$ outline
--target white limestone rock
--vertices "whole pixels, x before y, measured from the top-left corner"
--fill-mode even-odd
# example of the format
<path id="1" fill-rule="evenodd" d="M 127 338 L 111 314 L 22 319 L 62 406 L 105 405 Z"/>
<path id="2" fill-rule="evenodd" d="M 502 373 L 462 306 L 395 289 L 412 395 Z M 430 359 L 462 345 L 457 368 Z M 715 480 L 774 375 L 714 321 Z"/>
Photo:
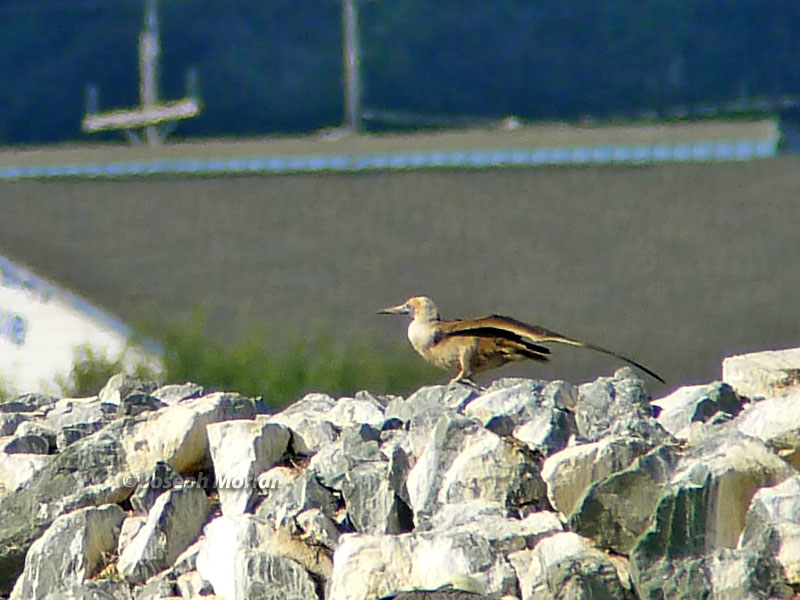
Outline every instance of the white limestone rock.
<path id="1" fill-rule="evenodd" d="M 160 495 L 148 514 L 146 522 L 120 554 L 117 567 L 119 573 L 132 583 L 139 583 L 172 565 L 178 556 L 196 539 L 211 508 L 203 489 L 193 484 L 184 484 Z"/>
<path id="2" fill-rule="evenodd" d="M 210 424 L 207 428 L 210 449 L 217 481 L 220 503 L 223 514 L 230 515 L 243 514 L 250 506 L 255 494 L 256 476 L 281 460 L 287 449 L 290 437 L 289 431 L 284 427 L 268 421 L 268 417 L 259 416 L 254 420 L 244 420 L 226 421 Z"/>
<path id="3" fill-rule="evenodd" d="M 800 386 L 800 348 L 793 348 L 783 350 L 758 352 L 724 358 L 722 366 L 722 380 L 730 385 L 740 394 L 752 398 L 763 397 L 768 398 L 781 393 L 790 388 Z"/>
<path id="4" fill-rule="evenodd" d="M 653 401 L 652 404 L 660 409 L 657 420 L 669 433 L 679 439 L 688 439 L 690 435 L 690 428 L 693 423 L 704 422 L 724 422 L 736 416 L 741 410 L 743 406 L 743 401 L 728 384 L 720 381 L 708 384 L 681 387 L 666 397 Z"/>
<path id="5" fill-rule="evenodd" d="M 800 468 L 800 388 L 792 388 L 776 396 L 750 405 L 734 420 L 735 425 L 741 433 L 760 439 L 785 460 L 796 468 Z"/>
<path id="6" fill-rule="evenodd" d="M 110 504 L 99 507 L 88 507 L 57 518 L 39 539 L 32 544 L 25 558 L 25 568 L 10 596 L 10 600 L 40 600 L 50 594 L 86 581 L 97 571 L 116 548 L 120 527 L 126 513 L 117 505 Z"/>

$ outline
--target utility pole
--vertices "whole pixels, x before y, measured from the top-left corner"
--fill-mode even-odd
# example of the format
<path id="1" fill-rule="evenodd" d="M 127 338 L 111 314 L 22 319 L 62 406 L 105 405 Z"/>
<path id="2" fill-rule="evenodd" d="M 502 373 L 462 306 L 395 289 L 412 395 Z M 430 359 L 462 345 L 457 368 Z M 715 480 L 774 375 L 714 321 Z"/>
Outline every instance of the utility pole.
<path id="1" fill-rule="evenodd" d="M 342 0 L 343 37 L 345 106 L 346 127 L 355 132 L 359 131 L 361 127 L 361 93 L 360 70 L 360 47 L 358 27 L 358 0 Z"/>
<path id="2" fill-rule="evenodd" d="M 157 0 L 146 0 L 146 7 L 144 19 L 144 27 L 139 39 L 140 96 L 140 103 L 144 111 L 151 109 L 158 104 L 158 59 L 160 52 L 157 9 Z M 160 136 L 156 125 L 152 124 L 145 127 L 145 138 L 150 146 L 160 144 Z"/>

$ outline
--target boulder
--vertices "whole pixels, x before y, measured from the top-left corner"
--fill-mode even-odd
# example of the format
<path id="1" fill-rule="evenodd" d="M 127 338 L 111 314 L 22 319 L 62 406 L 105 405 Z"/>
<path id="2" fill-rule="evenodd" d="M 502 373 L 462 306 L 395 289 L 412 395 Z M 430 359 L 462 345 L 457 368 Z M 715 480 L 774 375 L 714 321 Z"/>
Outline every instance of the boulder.
<path id="1" fill-rule="evenodd" d="M 255 495 L 255 478 L 261 472 L 268 469 L 281 460 L 287 450 L 290 437 L 289 430 L 282 426 L 268 421 L 268 417 L 260 416 L 253 420 L 224 421 L 208 425 L 207 430 L 222 512 L 228 515 L 242 514 L 250 507 Z"/>
<path id="2" fill-rule="evenodd" d="M 779 394 L 790 388 L 800 386 L 800 347 L 783 350 L 758 352 L 724 358 L 722 365 L 722 379 L 743 396 L 751 398 L 763 397 L 768 398 Z"/>
<path id="3" fill-rule="evenodd" d="M 564 515 L 569 516 L 590 487 L 594 484 L 627 467 L 638 457 L 648 452 L 653 446 L 637 437 L 608 437 L 596 442 L 578 445 L 566 448 L 548 457 L 542 465 L 541 476 L 547 486 L 548 497 L 552 506 Z"/>
<path id="4" fill-rule="evenodd" d="M 800 468 L 800 388 L 793 388 L 774 397 L 751 404 L 735 419 L 734 423 L 741 433 L 760 439 L 770 448 L 796 468 Z"/>
<path id="5" fill-rule="evenodd" d="M 147 517 L 146 522 L 126 546 L 121 550 L 117 566 L 117 571 L 131 583 L 141 583 L 151 576 L 169 567 L 175 560 L 198 536 L 209 512 L 211 507 L 203 490 L 196 485 L 186 484 L 167 491 L 157 498 Z"/>
<path id="6" fill-rule="evenodd" d="M 522 600 L 574 600 L 596 598 L 615 600 L 631 600 L 635 598 L 628 582 L 621 580 L 616 566 L 605 554 L 592 546 L 589 541 L 574 533 L 562 532 L 545 538 L 532 549 L 516 552 L 510 555 L 509 559 L 518 575 Z"/>
<path id="7" fill-rule="evenodd" d="M 32 544 L 25 558 L 25 567 L 10 596 L 10 600 L 38 600 L 61 590 L 86 581 L 100 569 L 116 548 L 120 527 L 126 513 L 117 505 L 110 504 L 99 507 L 87 507 L 55 519 L 42 536 Z"/>
<path id="8" fill-rule="evenodd" d="M 677 438 L 682 439 L 688 439 L 691 425 L 698 422 L 707 422 L 718 423 L 727 421 L 736 416 L 742 410 L 744 402 L 728 384 L 723 382 L 713 382 L 715 383 L 682 387 L 665 397 L 651 403 L 660 409 L 657 421 L 664 429 Z"/>

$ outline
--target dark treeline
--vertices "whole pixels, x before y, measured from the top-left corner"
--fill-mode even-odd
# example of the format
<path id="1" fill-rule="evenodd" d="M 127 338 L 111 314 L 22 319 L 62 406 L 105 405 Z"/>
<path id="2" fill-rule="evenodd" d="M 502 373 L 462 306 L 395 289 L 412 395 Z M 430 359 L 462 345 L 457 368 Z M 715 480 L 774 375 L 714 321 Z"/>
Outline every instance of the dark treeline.
<path id="1" fill-rule="evenodd" d="M 676 105 L 720 102 L 800 93 L 800 3 L 795 0 L 571 0 L 384 0 L 361 3 L 361 25 L 363 52 L 364 106 L 380 110 L 447 116 L 501 117 L 512 114 L 531 119 L 568 119 L 588 115 L 600 117 L 644 109 L 661 110 Z M 168 99 L 184 95 L 185 69 L 196 66 L 204 112 L 200 117 L 179 127 L 180 135 L 228 136 L 304 131 L 340 124 L 343 117 L 340 1 L 336 0 L 161 0 L 160 9 L 162 38 L 161 97 Z M 137 39 L 143 16 L 142 0 L 4 0 L 0 8 L 0 143 L 32 143 L 79 139 L 87 83 L 99 86 L 101 109 L 130 107 L 137 103 Z"/>

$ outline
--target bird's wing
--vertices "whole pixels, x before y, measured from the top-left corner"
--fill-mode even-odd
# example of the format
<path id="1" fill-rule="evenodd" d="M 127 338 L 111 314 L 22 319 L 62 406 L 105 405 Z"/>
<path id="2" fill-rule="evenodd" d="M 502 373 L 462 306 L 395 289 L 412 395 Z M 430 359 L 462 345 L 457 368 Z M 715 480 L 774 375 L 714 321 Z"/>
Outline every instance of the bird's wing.
<path id="1" fill-rule="evenodd" d="M 538 344 L 546 342 L 556 342 L 586 348 L 613 356 L 638 368 L 664 384 L 664 379 L 653 371 L 634 360 L 602 347 L 565 336 L 561 334 L 539 326 L 531 325 L 509 317 L 500 315 L 490 315 L 490 316 L 473 319 L 449 321 L 444 321 L 440 324 L 445 335 L 454 336 L 499 337 L 523 343 L 530 349 L 539 354 L 549 354 L 551 350 Z"/>

